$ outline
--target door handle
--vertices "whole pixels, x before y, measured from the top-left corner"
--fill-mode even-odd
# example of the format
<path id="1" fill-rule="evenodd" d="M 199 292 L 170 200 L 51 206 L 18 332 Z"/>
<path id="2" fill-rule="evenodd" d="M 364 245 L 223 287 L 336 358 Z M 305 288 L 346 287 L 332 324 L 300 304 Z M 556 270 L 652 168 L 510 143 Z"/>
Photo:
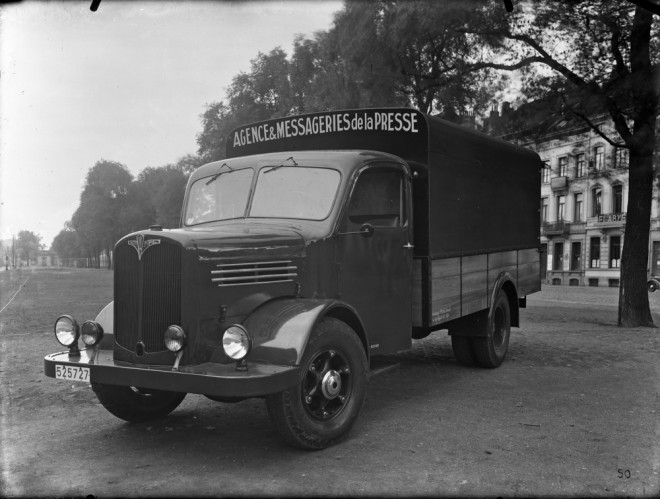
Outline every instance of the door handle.
<path id="1" fill-rule="evenodd" d="M 414 248 L 414 244 L 413 246 L 410 242 L 406 243 L 403 247 L 405 249 L 412 249 Z"/>

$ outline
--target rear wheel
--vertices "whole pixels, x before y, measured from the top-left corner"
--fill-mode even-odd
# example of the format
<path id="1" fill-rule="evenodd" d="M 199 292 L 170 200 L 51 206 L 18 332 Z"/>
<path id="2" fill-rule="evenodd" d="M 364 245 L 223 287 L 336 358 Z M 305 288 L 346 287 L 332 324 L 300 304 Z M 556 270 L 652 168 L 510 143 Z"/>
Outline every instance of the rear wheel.
<path id="1" fill-rule="evenodd" d="M 511 315 L 509 302 L 505 292 L 500 288 L 495 299 L 492 312 L 487 325 L 487 335 L 484 337 L 478 337 L 472 338 L 475 358 L 478 364 L 487 368 L 496 368 L 503 362 L 507 352 L 509 343 L 511 323 Z"/>
<path id="2" fill-rule="evenodd" d="M 165 417 L 177 407 L 185 399 L 186 393 L 182 393 L 123 386 L 108 385 L 96 383 L 92 383 L 92 388 L 101 404 L 111 413 L 117 417 L 126 421 L 137 423 Z"/>
<path id="3" fill-rule="evenodd" d="M 338 443 L 345 438 L 356 420 L 362 408 L 366 392 L 366 377 L 368 366 L 364 348 L 356 333 L 345 323 L 333 318 L 323 318 L 315 328 L 310 338 L 301 362 L 300 380 L 297 386 L 283 392 L 269 396 L 266 400 L 269 415 L 276 428 L 287 442 L 296 447 L 308 450 L 322 449 Z"/>
<path id="4" fill-rule="evenodd" d="M 655 282 L 653 281 L 648 281 L 647 285 L 649 293 L 650 292 L 654 292 L 657 290 L 657 286 Z"/>

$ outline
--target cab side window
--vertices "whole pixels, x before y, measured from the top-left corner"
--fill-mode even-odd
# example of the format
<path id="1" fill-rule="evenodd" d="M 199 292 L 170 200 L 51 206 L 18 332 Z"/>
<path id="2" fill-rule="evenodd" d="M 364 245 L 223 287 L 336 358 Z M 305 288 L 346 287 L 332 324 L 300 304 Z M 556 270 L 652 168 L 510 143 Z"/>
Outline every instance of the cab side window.
<path id="1" fill-rule="evenodd" d="M 402 171 L 393 168 L 379 167 L 373 167 L 360 174 L 352 193 L 347 212 L 347 219 L 344 224 L 348 230 L 355 230 L 363 224 L 368 223 L 376 227 L 400 227 L 406 224 L 405 178 Z"/>

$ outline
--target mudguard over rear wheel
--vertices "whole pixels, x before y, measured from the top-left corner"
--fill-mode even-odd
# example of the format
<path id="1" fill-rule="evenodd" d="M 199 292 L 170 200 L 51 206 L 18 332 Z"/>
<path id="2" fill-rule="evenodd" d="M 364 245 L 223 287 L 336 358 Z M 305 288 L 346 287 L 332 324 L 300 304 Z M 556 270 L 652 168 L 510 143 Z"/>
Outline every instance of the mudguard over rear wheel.
<path id="1" fill-rule="evenodd" d="M 156 390 L 149 390 L 135 387 L 108 385 L 96 383 L 92 383 L 92 388 L 101 404 L 111 413 L 117 417 L 126 421 L 137 423 L 165 417 L 177 407 L 185 399 L 186 393 L 182 393 Z"/>
<path id="2" fill-rule="evenodd" d="M 335 444 L 346 438 L 362 408 L 366 391 L 367 360 L 363 345 L 355 332 L 345 323 L 336 319 L 326 317 L 319 322 L 312 333 L 302 358 L 299 385 L 288 390 L 267 397 L 266 402 L 271 421 L 285 440 L 293 446 L 308 450 L 322 449 Z"/>

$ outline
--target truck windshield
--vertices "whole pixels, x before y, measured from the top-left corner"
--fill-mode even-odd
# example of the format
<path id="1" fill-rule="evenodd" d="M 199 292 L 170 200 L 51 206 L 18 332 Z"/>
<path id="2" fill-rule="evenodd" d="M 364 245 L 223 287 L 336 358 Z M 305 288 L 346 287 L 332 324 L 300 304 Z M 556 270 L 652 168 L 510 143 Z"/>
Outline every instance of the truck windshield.
<path id="1" fill-rule="evenodd" d="M 259 174 L 249 216 L 253 217 L 290 218 L 314 220 L 323 220 L 329 215 L 339 185 L 340 175 L 338 171 L 325 168 L 311 168 L 298 166 L 288 167 L 281 166 L 274 168 L 263 168 Z"/>
<path id="2" fill-rule="evenodd" d="M 323 220 L 329 215 L 339 186 L 340 176 L 338 171 L 327 168 L 277 166 L 262 168 L 259 172 L 251 205 L 247 207 L 254 173 L 254 169 L 250 168 L 224 171 L 218 174 L 200 179 L 193 183 L 190 189 L 184 219 L 187 226 L 216 221 L 247 217 L 262 218 L 288 218 L 314 220 Z"/>
<path id="3" fill-rule="evenodd" d="M 198 179 L 191 187 L 184 219 L 186 225 L 194 225 L 206 222 L 244 217 L 254 172 L 251 167 L 238 170 L 228 170 L 214 176 Z"/>

